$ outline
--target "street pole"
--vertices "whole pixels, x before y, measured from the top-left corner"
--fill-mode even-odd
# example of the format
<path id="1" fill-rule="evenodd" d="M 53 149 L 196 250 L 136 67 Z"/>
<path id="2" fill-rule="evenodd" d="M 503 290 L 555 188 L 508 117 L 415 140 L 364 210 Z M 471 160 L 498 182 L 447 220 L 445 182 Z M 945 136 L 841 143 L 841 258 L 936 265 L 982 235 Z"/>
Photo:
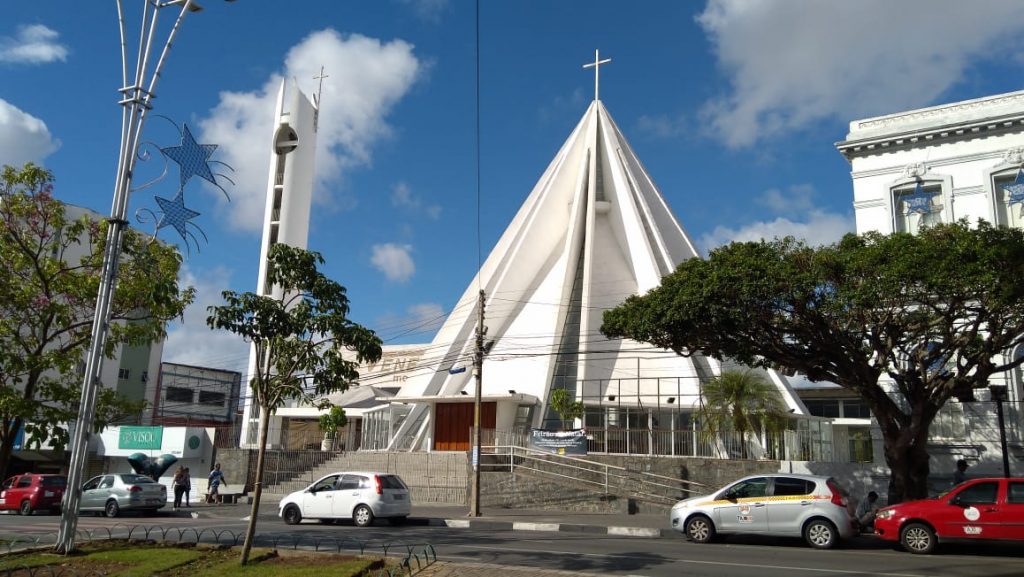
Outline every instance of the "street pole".
<path id="1" fill-rule="evenodd" d="M 66 554 L 74 551 L 82 484 L 87 460 L 89 440 L 92 434 L 97 395 L 101 384 L 101 372 L 114 292 L 116 285 L 124 231 L 128 223 L 126 217 L 141 131 L 161 70 L 186 13 L 202 9 L 192 0 L 144 0 L 143 17 L 134 78 L 129 78 L 129 62 L 122 0 L 117 0 L 122 56 L 122 100 L 122 132 L 111 214 L 107 220 L 108 226 L 101 274 L 77 419 L 72 423 L 71 458 L 62 506 L 62 514 L 55 550 Z M 147 75 L 153 38 L 157 27 L 159 10 L 170 6 L 180 6 L 180 10 L 153 70 Z"/>
<path id="2" fill-rule="evenodd" d="M 486 329 L 484 325 L 485 313 L 485 290 L 480 289 L 478 299 L 478 323 L 476 333 L 474 364 L 475 390 L 474 409 L 474 418 L 471 461 L 472 468 L 471 475 L 471 482 L 470 517 L 480 517 L 480 482 L 481 434 L 482 384 L 482 373 L 484 353 L 484 340 Z"/>
<path id="3" fill-rule="evenodd" d="M 1003 408 L 1003 403 L 1006 399 L 1007 391 L 1007 385 L 990 385 L 989 388 L 992 400 L 996 402 L 997 414 L 1002 455 L 1004 477 L 1010 478 L 1010 469 Z"/>

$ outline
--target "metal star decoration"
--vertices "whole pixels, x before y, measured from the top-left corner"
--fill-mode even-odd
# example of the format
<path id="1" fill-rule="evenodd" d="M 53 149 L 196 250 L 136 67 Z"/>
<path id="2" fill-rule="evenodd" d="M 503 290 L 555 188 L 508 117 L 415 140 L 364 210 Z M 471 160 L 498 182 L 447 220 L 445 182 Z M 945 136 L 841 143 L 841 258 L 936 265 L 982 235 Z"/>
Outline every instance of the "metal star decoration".
<path id="1" fill-rule="evenodd" d="M 172 226 L 181 235 L 182 239 L 187 242 L 189 234 L 186 227 L 190 219 L 197 217 L 200 213 L 187 208 L 184 205 L 183 191 L 179 190 L 176 196 L 171 200 L 160 197 L 154 197 L 163 212 L 156 226 L 158 230 L 167 226 Z"/>
<path id="2" fill-rule="evenodd" d="M 1020 169 L 1013 183 L 1002 187 L 1008 194 L 1007 205 L 1011 206 L 1014 204 L 1024 204 L 1024 169 Z"/>
<path id="3" fill-rule="evenodd" d="M 217 184 L 214 175 L 209 166 L 208 160 L 219 145 L 197 144 L 186 123 L 183 127 L 183 131 L 180 145 L 160 149 L 162 153 L 179 165 L 180 169 L 180 187 L 183 188 L 190 178 L 197 175 L 215 185 Z"/>
<path id="4" fill-rule="evenodd" d="M 903 195 L 899 198 L 905 205 L 907 213 L 929 214 L 934 211 L 933 199 L 940 193 L 937 191 L 925 192 L 920 181 L 918 182 L 913 193 L 907 195 Z"/>

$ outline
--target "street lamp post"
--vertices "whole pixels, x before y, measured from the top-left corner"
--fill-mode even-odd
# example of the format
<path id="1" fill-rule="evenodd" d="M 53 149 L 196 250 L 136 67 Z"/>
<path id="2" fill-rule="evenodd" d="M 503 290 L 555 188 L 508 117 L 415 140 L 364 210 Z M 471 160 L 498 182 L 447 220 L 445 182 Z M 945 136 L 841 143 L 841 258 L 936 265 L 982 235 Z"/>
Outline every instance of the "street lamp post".
<path id="1" fill-rule="evenodd" d="M 183 19 L 188 13 L 202 10 L 194 0 L 144 0 L 142 23 L 134 76 L 129 76 L 129 56 L 122 0 L 117 0 L 122 60 L 122 99 L 118 102 L 122 107 L 122 129 L 111 216 L 107 219 L 108 227 L 99 288 L 92 327 L 90 346 L 82 386 L 78 416 L 72 427 L 71 454 L 67 485 L 62 504 L 62 516 L 55 549 L 65 554 L 74 550 L 82 483 L 89 441 L 92 431 L 104 351 L 119 266 L 123 234 L 127 225 L 127 211 L 142 128 L 163 66 Z M 151 69 L 150 56 L 160 11 L 169 7 L 180 7 L 179 12 L 155 64 Z"/>
<path id="2" fill-rule="evenodd" d="M 1004 418 L 1003 405 L 1007 398 L 1007 385 L 990 385 L 989 388 L 992 401 L 996 403 L 1003 467 L 1003 473 L 1006 478 L 1010 478 L 1010 469 Z"/>

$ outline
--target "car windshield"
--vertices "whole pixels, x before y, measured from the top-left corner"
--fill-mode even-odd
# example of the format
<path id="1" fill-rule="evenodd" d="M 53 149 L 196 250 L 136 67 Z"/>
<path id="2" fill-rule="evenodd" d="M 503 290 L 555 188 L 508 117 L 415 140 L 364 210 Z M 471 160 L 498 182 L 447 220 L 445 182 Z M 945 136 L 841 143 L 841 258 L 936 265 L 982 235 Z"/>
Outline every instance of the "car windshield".
<path id="1" fill-rule="evenodd" d="M 43 477 L 41 480 L 41 485 L 45 487 L 66 487 L 67 481 L 66 477 L 58 476 L 52 477 Z"/>
<path id="2" fill-rule="evenodd" d="M 139 475 L 126 474 L 121 476 L 122 480 L 125 484 L 137 484 L 156 483 L 150 478 L 145 476 Z"/>

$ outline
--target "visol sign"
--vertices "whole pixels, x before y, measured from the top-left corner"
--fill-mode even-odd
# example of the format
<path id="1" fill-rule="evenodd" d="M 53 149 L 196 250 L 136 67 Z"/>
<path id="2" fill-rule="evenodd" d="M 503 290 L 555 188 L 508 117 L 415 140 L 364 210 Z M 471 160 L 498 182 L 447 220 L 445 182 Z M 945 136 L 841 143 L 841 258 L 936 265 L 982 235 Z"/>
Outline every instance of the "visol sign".
<path id="1" fill-rule="evenodd" d="M 163 427 L 129 426 L 120 426 L 119 441 L 118 445 L 119 449 L 140 449 L 159 450 L 162 445 L 162 439 Z"/>

